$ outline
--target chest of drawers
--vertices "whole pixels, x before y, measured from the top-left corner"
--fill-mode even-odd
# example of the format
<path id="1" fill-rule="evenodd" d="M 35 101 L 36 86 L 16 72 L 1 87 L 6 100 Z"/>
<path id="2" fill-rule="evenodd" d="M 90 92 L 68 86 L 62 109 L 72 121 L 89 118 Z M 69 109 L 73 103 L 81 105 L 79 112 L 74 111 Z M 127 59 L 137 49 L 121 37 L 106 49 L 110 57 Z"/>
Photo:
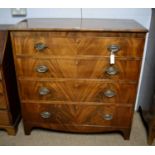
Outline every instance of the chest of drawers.
<path id="1" fill-rule="evenodd" d="M 132 20 L 96 20 L 60 19 L 32 19 L 21 22 L 17 25 L 15 29 L 11 30 L 11 35 L 16 72 L 21 103 L 25 134 L 30 134 L 32 128 L 37 127 L 61 131 L 87 133 L 108 132 L 117 131 L 122 132 L 125 139 L 129 138 L 135 101 L 142 57 L 146 31 L 147 30 Z M 110 64 L 111 54 L 115 60 L 114 64 Z"/>
<path id="2" fill-rule="evenodd" d="M 9 135 L 15 135 L 17 130 L 17 126 L 19 122 L 20 116 L 19 100 L 17 90 L 16 78 L 13 60 L 13 58 L 10 46 L 9 34 L 8 31 L 0 31 L 0 129 L 3 129 L 7 131 Z"/>

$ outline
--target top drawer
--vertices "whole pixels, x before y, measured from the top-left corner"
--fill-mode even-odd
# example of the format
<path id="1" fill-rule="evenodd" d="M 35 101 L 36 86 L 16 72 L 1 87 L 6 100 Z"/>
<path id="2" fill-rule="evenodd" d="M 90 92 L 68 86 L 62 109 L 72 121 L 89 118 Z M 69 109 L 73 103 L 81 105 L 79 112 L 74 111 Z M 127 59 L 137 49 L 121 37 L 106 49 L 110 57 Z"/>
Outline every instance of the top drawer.
<path id="1" fill-rule="evenodd" d="M 109 47 L 115 44 L 117 49 L 118 47 L 118 52 L 116 52 L 116 56 L 126 56 L 137 57 L 142 56 L 143 50 L 144 38 L 124 37 L 98 37 L 94 35 L 86 36 L 84 32 L 79 35 L 77 31 L 75 35 L 69 35 L 70 32 L 66 33 L 56 32 L 11 32 L 12 36 L 15 53 L 18 55 L 22 55 L 41 56 L 65 56 L 86 55 L 105 56 L 109 56 L 110 54 Z"/>

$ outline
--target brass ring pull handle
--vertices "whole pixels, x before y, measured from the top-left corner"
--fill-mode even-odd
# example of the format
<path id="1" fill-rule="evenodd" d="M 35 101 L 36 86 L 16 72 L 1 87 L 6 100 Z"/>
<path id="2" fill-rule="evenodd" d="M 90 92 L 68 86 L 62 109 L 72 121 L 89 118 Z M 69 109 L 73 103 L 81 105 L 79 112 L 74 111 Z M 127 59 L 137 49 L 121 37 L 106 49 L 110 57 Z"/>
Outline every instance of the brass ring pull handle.
<path id="1" fill-rule="evenodd" d="M 39 90 L 39 94 L 43 96 L 49 94 L 50 92 L 50 90 L 49 89 L 45 87 L 41 87 Z"/>
<path id="2" fill-rule="evenodd" d="M 104 96 L 108 97 L 109 98 L 116 96 L 116 93 L 112 90 L 109 89 L 104 92 Z"/>
<path id="3" fill-rule="evenodd" d="M 113 119 L 113 116 L 110 114 L 105 114 L 103 117 L 103 119 L 109 121 Z"/>
<path id="4" fill-rule="evenodd" d="M 114 75 L 118 74 L 118 69 L 114 66 L 109 66 L 106 70 L 105 72 L 109 75 Z"/>
<path id="5" fill-rule="evenodd" d="M 40 114 L 42 118 L 47 119 L 51 117 L 51 113 L 47 111 L 43 112 L 40 113 Z"/>
<path id="6" fill-rule="evenodd" d="M 111 52 L 116 53 L 117 52 L 121 49 L 119 45 L 113 45 L 115 44 L 108 46 L 108 50 Z"/>
<path id="7" fill-rule="evenodd" d="M 39 65 L 41 66 L 37 66 L 36 71 L 39 73 L 44 73 L 48 71 L 48 67 L 44 65 Z"/>
<path id="8" fill-rule="evenodd" d="M 37 51 L 41 52 L 45 49 L 48 48 L 46 47 L 48 46 L 43 43 L 36 43 L 34 46 L 34 47 Z"/>

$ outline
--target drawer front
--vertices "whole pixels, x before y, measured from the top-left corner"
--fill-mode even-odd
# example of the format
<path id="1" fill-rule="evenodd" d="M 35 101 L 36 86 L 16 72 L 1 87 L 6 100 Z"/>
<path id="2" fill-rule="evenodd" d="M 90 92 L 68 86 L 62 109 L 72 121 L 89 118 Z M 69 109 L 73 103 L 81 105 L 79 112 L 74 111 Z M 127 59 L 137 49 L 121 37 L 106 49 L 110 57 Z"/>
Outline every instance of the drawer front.
<path id="1" fill-rule="evenodd" d="M 127 60 L 129 61 L 123 60 L 116 60 L 116 62 L 113 66 L 109 64 L 109 59 L 43 59 L 21 58 L 17 58 L 17 68 L 18 76 L 24 77 L 28 77 L 39 78 L 37 77 L 46 78 L 75 78 L 79 78 L 100 79 L 113 79 L 134 80 L 138 80 L 141 63 L 141 61 L 137 60 Z"/>
<path id="2" fill-rule="evenodd" d="M 0 83 L 0 94 L 3 94 L 4 93 L 3 89 L 3 85 L 1 80 Z"/>
<path id="3" fill-rule="evenodd" d="M 6 109 L 7 107 L 6 101 L 4 96 L 0 94 L 0 109 Z"/>
<path id="4" fill-rule="evenodd" d="M 59 31 L 55 36 L 56 32 L 13 32 L 12 34 L 15 53 L 20 55 L 22 54 L 26 55 L 41 56 L 64 56 L 85 55 L 96 55 L 109 56 L 110 54 L 108 47 L 112 45 L 117 45 L 119 48 L 118 53 L 117 51 L 116 56 L 128 56 L 137 57 L 142 56 L 144 40 L 144 38 L 140 38 L 118 37 L 95 37 L 89 36 L 89 37 L 84 35 L 80 37 L 76 37 L 61 36 L 61 34 Z"/>
<path id="5" fill-rule="evenodd" d="M 10 125 L 9 112 L 8 112 L 4 110 L 0 110 L 0 124 L 3 125 Z"/>
<path id="6" fill-rule="evenodd" d="M 75 124 L 82 125 L 92 125 L 109 126 L 113 126 L 126 127 L 130 126 L 131 119 L 132 113 L 132 108 L 130 107 L 126 107 L 118 106 L 119 107 L 112 106 L 94 105 L 84 104 L 80 105 L 76 104 L 48 104 L 28 103 L 24 103 L 23 105 L 24 113 L 23 111 L 24 120 L 33 122 L 46 123 L 56 124 L 60 124 L 77 125 Z"/>
<path id="7" fill-rule="evenodd" d="M 33 100 L 60 101 L 67 101 L 88 102 L 105 102 L 110 103 L 108 102 L 117 103 L 132 103 L 135 101 L 136 91 L 136 85 L 134 84 L 129 84 L 114 82 L 112 83 L 89 80 L 75 80 L 51 81 L 37 81 L 21 80 L 19 81 L 20 85 L 21 98 L 24 100 Z"/>

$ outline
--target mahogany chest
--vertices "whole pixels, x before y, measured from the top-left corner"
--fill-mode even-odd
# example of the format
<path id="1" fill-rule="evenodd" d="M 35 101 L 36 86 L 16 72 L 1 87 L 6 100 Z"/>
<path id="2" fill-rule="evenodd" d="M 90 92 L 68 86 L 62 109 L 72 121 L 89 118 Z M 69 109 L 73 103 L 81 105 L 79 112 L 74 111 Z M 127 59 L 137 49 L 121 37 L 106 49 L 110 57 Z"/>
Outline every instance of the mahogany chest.
<path id="1" fill-rule="evenodd" d="M 19 122 L 20 118 L 20 110 L 18 94 L 16 80 L 15 70 L 14 66 L 13 57 L 11 50 L 11 43 L 9 37 L 9 32 L 7 31 L 0 31 L 0 129 L 3 129 L 7 131 L 9 135 L 15 135 L 17 130 L 17 126 Z"/>
<path id="2" fill-rule="evenodd" d="M 38 127 L 61 131 L 72 132 L 87 133 L 110 132 L 117 131 L 122 133 L 125 139 L 129 139 L 136 96 L 138 82 L 145 39 L 147 30 L 135 21 L 128 20 L 80 19 L 29 19 L 20 23 L 10 30 L 12 42 L 14 60 L 18 85 L 18 90 L 20 97 L 25 134 L 30 134 L 32 128 Z"/>

